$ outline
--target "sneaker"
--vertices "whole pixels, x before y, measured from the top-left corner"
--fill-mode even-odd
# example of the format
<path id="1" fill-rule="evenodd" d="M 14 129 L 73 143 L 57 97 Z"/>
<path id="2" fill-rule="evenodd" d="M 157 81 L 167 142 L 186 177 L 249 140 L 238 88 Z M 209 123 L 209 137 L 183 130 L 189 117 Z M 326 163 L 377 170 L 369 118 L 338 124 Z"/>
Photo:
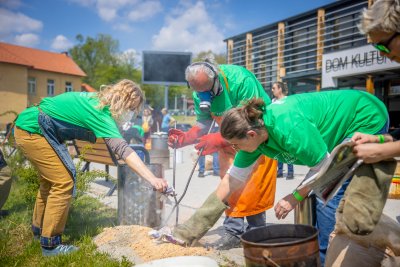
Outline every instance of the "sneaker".
<path id="1" fill-rule="evenodd" d="M 71 253 L 75 251 L 79 250 L 79 248 L 75 246 L 71 245 L 63 245 L 61 244 L 59 245 L 53 249 L 48 249 L 42 248 L 42 255 L 45 256 L 52 256 L 63 255 Z"/>
<path id="2" fill-rule="evenodd" d="M 292 173 L 288 173 L 287 177 L 285 178 L 288 180 L 294 179 L 294 174 Z"/>
<path id="3" fill-rule="evenodd" d="M 200 178 L 204 177 L 205 177 L 205 176 L 204 172 L 199 172 L 198 175 L 198 177 L 202 177 Z"/>
<path id="4" fill-rule="evenodd" d="M 218 240 L 212 244 L 211 245 L 214 249 L 219 250 L 228 250 L 233 248 L 237 248 L 241 247 L 241 243 L 240 238 L 236 236 L 229 233 L 225 232 L 223 236 Z"/>
<path id="5" fill-rule="evenodd" d="M 9 211 L 7 210 L 0 210 L 0 218 L 5 217 L 9 215 Z"/>
<path id="6" fill-rule="evenodd" d="M 283 178 L 283 174 L 279 173 L 277 174 L 277 178 Z"/>
<path id="7" fill-rule="evenodd" d="M 219 172 L 213 172 L 213 176 L 220 176 Z"/>

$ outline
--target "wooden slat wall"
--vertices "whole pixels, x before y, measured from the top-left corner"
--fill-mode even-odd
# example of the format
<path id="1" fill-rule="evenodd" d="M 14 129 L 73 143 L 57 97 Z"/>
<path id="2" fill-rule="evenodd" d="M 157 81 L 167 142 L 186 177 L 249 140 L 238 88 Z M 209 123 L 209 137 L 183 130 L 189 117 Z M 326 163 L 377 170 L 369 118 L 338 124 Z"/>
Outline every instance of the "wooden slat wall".
<path id="1" fill-rule="evenodd" d="M 99 163 L 114 166 L 120 163 L 119 162 L 115 155 L 111 155 L 110 151 L 105 143 L 103 138 L 98 138 L 95 144 L 89 142 L 78 140 L 74 140 L 74 144 L 78 155 L 82 155 L 84 160 L 89 162 Z"/>

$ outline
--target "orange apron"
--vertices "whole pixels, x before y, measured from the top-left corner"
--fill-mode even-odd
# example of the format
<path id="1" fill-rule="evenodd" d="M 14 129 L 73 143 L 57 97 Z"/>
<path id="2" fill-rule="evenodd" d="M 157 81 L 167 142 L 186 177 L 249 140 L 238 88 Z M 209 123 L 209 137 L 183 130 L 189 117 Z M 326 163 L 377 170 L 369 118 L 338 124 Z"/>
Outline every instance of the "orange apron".
<path id="1" fill-rule="evenodd" d="M 225 211 L 226 215 L 232 217 L 244 217 L 258 214 L 272 207 L 274 203 L 276 187 L 277 165 L 277 161 L 269 158 L 265 156 L 261 156 L 257 161 L 250 178 L 242 188 L 232 193 L 228 201 L 230 208 Z M 236 153 L 232 147 L 226 147 L 226 148 L 219 150 L 219 154 L 220 172 L 221 178 L 225 175 L 232 163 Z M 214 117 L 215 121 L 220 125 L 222 117 Z"/>

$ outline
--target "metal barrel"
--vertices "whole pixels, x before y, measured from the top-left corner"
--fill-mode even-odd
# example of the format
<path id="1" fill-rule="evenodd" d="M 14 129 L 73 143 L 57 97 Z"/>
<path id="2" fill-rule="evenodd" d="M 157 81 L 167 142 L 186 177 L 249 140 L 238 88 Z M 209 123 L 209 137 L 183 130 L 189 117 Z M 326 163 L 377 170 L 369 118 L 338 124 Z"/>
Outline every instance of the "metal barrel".
<path id="1" fill-rule="evenodd" d="M 241 236 L 241 240 L 243 247 L 246 267 L 276 266 L 285 267 L 319 267 L 320 263 L 318 239 L 318 230 L 312 226 L 295 224 L 278 224 L 274 225 L 270 225 L 253 229 L 245 233 Z"/>
<path id="2" fill-rule="evenodd" d="M 165 169 L 171 168 L 170 167 L 170 154 L 168 144 L 168 134 L 163 132 L 157 132 L 151 135 L 151 149 L 149 152 L 152 164 L 153 163 L 157 163 L 162 164 Z"/>
<path id="3" fill-rule="evenodd" d="M 315 225 L 316 215 L 316 200 L 315 195 L 310 195 L 310 196 L 306 198 L 295 207 L 294 214 L 294 223 L 297 224 L 302 224 L 314 226 Z"/>
<path id="4" fill-rule="evenodd" d="M 164 210 L 164 202 L 160 199 L 161 195 L 158 191 L 154 191 L 152 187 L 149 183 L 134 172 L 126 165 L 118 166 L 118 219 L 120 225 L 129 225 L 133 224 L 151 227 L 160 227 Z M 157 177 L 164 177 L 164 173 L 162 165 L 158 164 L 148 164 L 147 166 L 153 173 Z"/>

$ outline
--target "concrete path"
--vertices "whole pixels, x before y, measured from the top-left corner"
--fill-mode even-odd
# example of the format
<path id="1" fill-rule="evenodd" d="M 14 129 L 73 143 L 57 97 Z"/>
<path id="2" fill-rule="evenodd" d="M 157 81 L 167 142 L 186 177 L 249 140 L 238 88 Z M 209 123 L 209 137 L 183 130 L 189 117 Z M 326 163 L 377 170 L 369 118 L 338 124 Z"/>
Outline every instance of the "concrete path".
<path id="1" fill-rule="evenodd" d="M 197 177 L 198 171 L 195 170 L 186 194 L 179 206 L 179 224 L 188 219 L 203 202 L 216 188 L 221 178 L 212 175 L 212 171 L 206 172 L 206 176 L 202 178 Z M 176 184 L 175 188 L 179 198 L 183 192 L 194 164 L 196 157 L 195 149 L 191 146 L 180 149 L 178 160 L 175 180 Z M 288 194 L 290 194 L 296 186 L 300 183 L 304 176 L 308 171 L 307 167 L 294 165 L 295 177 L 292 181 L 284 178 L 278 178 L 275 200 L 277 201 Z M 96 180 L 91 186 L 90 194 L 100 199 L 105 204 L 113 208 L 117 208 L 117 191 L 114 192 L 112 196 L 107 197 L 105 195 L 113 184 L 102 180 Z M 216 224 L 202 240 L 206 243 L 215 241 L 223 234 L 223 221 L 225 217 L 224 214 Z M 389 199 L 385 207 L 384 212 L 393 219 L 400 222 L 400 200 L 395 200 Z M 294 223 L 293 211 L 283 220 L 279 220 L 275 217 L 273 209 L 266 211 L 267 219 L 267 223 Z M 234 261 L 239 265 L 244 264 L 243 252 L 242 249 L 234 249 L 222 253 Z M 164 218 L 171 213 L 174 203 L 173 198 L 172 201 L 167 201 L 164 213 Z M 171 186 L 173 183 L 173 169 L 165 169 L 165 177 Z M 166 224 L 172 226 L 175 224 L 175 214 L 174 213 Z M 117 177 L 116 172 L 116 168 L 110 166 L 110 173 L 113 177 Z M 93 164 L 90 168 L 104 170 L 104 166 Z M 170 153 L 172 158 L 173 151 L 171 149 Z M 171 158 L 170 165 L 172 167 L 172 160 Z"/>

